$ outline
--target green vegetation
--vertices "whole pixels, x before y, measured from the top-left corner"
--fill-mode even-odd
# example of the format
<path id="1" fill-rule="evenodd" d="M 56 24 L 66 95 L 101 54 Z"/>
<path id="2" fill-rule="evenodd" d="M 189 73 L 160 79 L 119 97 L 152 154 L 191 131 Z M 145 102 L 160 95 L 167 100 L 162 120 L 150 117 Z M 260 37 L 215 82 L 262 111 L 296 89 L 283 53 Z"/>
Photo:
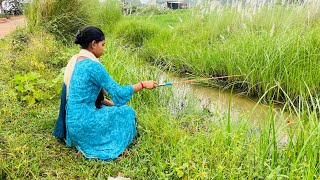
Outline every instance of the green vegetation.
<path id="1" fill-rule="evenodd" d="M 259 9 L 256 16 L 246 16 L 250 9 L 239 12 L 234 9 L 228 8 L 204 14 L 199 11 L 181 11 L 158 15 L 128 16 L 106 15 L 99 26 L 109 32 L 106 46 L 107 50 L 101 60 L 112 77 L 120 84 L 132 84 L 144 79 L 159 79 L 162 67 L 183 74 L 187 73 L 205 77 L 223 74 L 246 74 L 245 78 L 223 82 L 230 86 L 239 84 L 250 93 L 258 95 L 261 99 L 270 103 L 270 114 L 257 125 L 245 117 L 231 117 L 231 101 L 227 112 L 209 111 L 201 107 L 201 103 L 191 94 L 175 94 L 171 88 L 159 88 L 152 91 L 145 90 L 136 94 L 129 103 L 137 112 L 139 137 L 135 140 L 129 151 L 117 160 L 108 162 L 96 160 L 87 160 L 73 148 L 68 148 L 54 139 L 51 134 L 58 114 L 59 98 L 62 82 L 63 69 L 70 57 L 78 51 L 79 47 L 65 44 L 66 37 L 70 37 L 76 32 L 60 30 L 64 35 L 59 36 L 47 26 L 46 21 L 36 21 L 40 17 L 46 17 L 37 10 L 28 15 L 30 25 L 25 29 L 19 29 L 0 41 L 0 69 L 2 73 L 0 84 L 0 177 L 4 179 L 28 179 L 33 178 L 64 179 L 105 178 L 119 175 L 136 179 L 314 179 L 320 178 L 320 131 L 319 120 L 320 102 L 316 94 L 319 87 L 318 59 L 319 32 L 317 16 L 300 7 L 274 7 L 270 9 Z M 271 100 L 281 100 L 285 102 L 285 107 L 293 107 L 290 112 L 297 117 L 286 119 L 281 112 L 276 120 L 272 108 Z M 161 65 L 158 67 L 150 65 L 145 61 Z M 89 18 L 89 22 L 93 24 L 98 20 Z M 105 11 L 94 11 L 96 16 Z M 99 8 L 110 11 L 105 5 Z M 70 23 L 67 16 L 63 23 Z M 83 13 L 77 17 L 86 17 Z M 36 9 L 36 4 L 29 8 Z M 89 10 L 88 16 L 93 16 Z"/>
<path id="2" fill-rule="evenodd" d="M 318 9 L 310 11 L 305 7 L 293 7 L 289 8 L 277 7 L 269 8 L 271 7 L 260 8 L 253 12 L 253 8 L 236 9 L 234 8 L 226 7 L 207 14 L 195 14 L 191 17 L 187 16 L 180 16 L 175 18 L 177 23 L 172 29 L 165 27 L 166 31 L 159 33 L 153 38 L 146 42 L 141 51 L 142 57 L 148 61 L 157 64 L 163 64 L 167 67 L 178 73 L 201 77 L 213 77 L 228 74 L 238 74 L 245 75 L 244 77 L 230 80 L 234 82 L 241 91 L 245 91 L 250 95 L 261 97 L 267 91 L 266 101 L 271 99 L 277 102 L 287 102 L 285 95 L 286 93 L 291 100 L 297 103 L 299 98 L 305 98 L 309 96 L 308 89 L 316 96 L 319 92 L 320 75 L 318 72 L 319 65 L 318 54 L 320 34 L 318 14 Z M 158 22 L 152 19 L 149 21 Z M 147 23 L 150 19 L 146 18 Z"/>
<path id="3" fill-rule="evenodd" d="M 46 29 L 49 32 L 53 34 L 58 38 L 63 40 L 66 42 L 74 37 L 73 36 L 78 29 L 86 24 L 89 18 L 85 10 L 84 1 L 74 0 L 68 1 L 70 0 L 55 1 L 57 0 L 48 0 L 44 1 L 38 0 L 34 0 L 26 9 L 26 14 L 28 21 L 28 27 L 32 30 L 36 30 L 40 28 Z"/>
<path id="4" fill-rule="evenodd" d="M 101 28 L 107 33 L 113 28 L 114 24 L 115 24 L 122 19 L 122 12 L 121 5 L 119 1 L 113 0 L 109 0 L 104 3 L 105 4 L 100 5 L 100 3 L 96 0 L 94 2 L 90 1 L 86 1 L 87 5 L 86 12 L 86 14 L 90 15 L 90 19 L 88 23 L 89 24 L 94 25 Z"/>
<path id="5" fill-rule="evenodd" d="M 148 40 L 154 36 L 160 30 L 156 27 L 152 25 L 154 24 L 147 24 L 146 22 L 137 20 L 133 21 L 132 20 L 130 21 L 121 21 L 121 23 L 113 30 L 116 37 L 117 37 L 122 40 L 122 44 L 123 44 L 129 47 L 131 46 L 134 48 L 140 47 Z"/>
<path id="6" fill-rule="evenodd" d="M 10 18 L 11 16 L 7 14 L 0 14 L 0 18 Z"/>
<path id="7" fill-rule="evenodd" d="M 116 1 L 111 0 L 100 6 L 99 0 L 92 0 L 88 1 L 82 0 L 64 0 L 60 1 L 52 0 L 47 0 L 43 1 L 39 0 L 34 0 L 30 5 L 26 7 L 26 16 L 28 20 L 28 27 L 31 31 L 35 31 L 39 29 L 44 29 L 54 35 L 58 39 L 62 42 L 72 44 L 74 36 L 78 29 L 83 27 L 88 24 L 93 25 L 100 27 L 106 27 L 106 31 L 114 24 L 121 19 L 121 9 L 120 4 Z"/>

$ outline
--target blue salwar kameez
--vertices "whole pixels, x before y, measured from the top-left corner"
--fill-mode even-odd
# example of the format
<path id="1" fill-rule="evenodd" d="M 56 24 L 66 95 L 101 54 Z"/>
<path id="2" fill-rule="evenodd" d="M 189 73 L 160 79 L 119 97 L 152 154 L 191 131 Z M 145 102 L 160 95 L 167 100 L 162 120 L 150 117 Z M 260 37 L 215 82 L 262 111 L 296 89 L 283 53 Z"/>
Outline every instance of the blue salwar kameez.
<path id="1" fill-rule="evenodd" d="M 104 160 L 116 159 L 132 141 L 136 133 L 135 113 L 133 109 L 125 104 L 130 100 L 134 92 L 133 86 L 121 86 L 112 79 L 102 64 L 101 64 L 88 58 L 78 62 L 76 64 L 71 78 L 66 106 L 66 142 L 68 146 L 73 145 L 88 158 L 96 158 Z M 98 95 L 102 88 L 107 91 L 115 105 L 116 106 L 103 106 L 100 109 L 96 108 L 95 103 Z"/>

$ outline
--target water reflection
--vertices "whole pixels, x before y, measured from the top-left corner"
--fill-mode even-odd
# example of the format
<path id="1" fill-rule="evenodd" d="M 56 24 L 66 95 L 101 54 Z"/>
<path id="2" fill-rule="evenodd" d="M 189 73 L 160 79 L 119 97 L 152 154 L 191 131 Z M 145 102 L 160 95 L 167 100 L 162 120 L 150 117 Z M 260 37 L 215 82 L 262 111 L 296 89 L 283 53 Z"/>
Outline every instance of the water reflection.
<path id="1" fill-rule="evenodd" d="M 257 100 L 253 100 L 243 95 L 233 94 L 231 98 L 230 118 L 233 123 L 242 120 L 246 120 L 254 127 L 259 129 L 270 122 L 269 121 L 274 119 L 276 129 L 278 129 L 277 137 L 277 141 L 280 146 L 287 144 L 288 140 L 288 136 L 286 135 L 285 130 L 289 125 L 295 121 L 296 117 L 289 113 L 284 111 L 284 108 L 280 105 L 275 105 L 271 108 L 267 105 L 257 102 Z M 212 115 L 209 119 L 213 121 L 218 118 L 220 118 L 228 113 L 229 102 L 230 98 L 230 91 L 223 91 L 213 88 L 192 84 L 182 84 L 166 87 L 160 87 L 163 88 L 172 88 L 172 96 L 169 102 L 169 106 L 174 116 L 177 115 L 184 110 L 192 103 L 198 103 L 194 106 L 190 106 L 197 109 L 192 109 L 193 111 L 202 110 L 208 110 Z M 161 74 L 159 81 L 160 83 L 181 81 L 182 79 L 174 76 L 171 74 Z"/>

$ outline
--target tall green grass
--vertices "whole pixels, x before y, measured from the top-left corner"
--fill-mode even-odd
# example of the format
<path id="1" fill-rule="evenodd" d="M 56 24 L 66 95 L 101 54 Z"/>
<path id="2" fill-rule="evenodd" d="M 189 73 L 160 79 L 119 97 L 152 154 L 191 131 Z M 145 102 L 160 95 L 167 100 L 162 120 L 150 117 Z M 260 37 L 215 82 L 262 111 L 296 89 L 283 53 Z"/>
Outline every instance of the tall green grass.
<path id="1" fill-rule="evenodd" d="M 194 76 L 211 77 L 227 74 L 243 74 L 243 78 L 230 79 L 235 83 L 237 88 L 245 92 L 249 95 L 261 97 L 267 91 L 266 99 L 272 99 L 276 102 L 285 102 L 284 91 L 296 104 L 299 98 L 308 96 L 307 86 L 311 90 L 313 95 L 319 94 L 319 74 L 317 70 L 319 66 L 318 56 L 320 31 L 319 26 L 319 9 L 312 6 L 301 6 L 293 5 L 289 6 L 275 5 L 256 7 L 244 6 L 240 4 L 234 7 L 227 6 L 190 10 L 191 16 L 183 16 L 167 14 L 163 15 L 137 18 L 137 16 L 127 17 L 135 22 L 145 18 L 146 22 L 163 27 L 161 31 L 144 43 L 140 55 L 149 62 L 164 65 L 177 72 Z M 174 26 L 163 26 L 163 22 L 170 18 L 175 21 Z M 117 28 L 125 30 L 120 22 Z M 274 86 L 278 86 L 270 91 L 266 90 Z"/>
<path id="2" fill-rule="evenodd" d="M 103 25 L 105 31 L 108 32 L 116 22 L 120 20 L 122 16 L 121 11 L 121 5 L 118 1 L 110 0 L 106 1 L 105 3 L 101 3 L 97 0 L 91 0 L 87 1 L 83 0 L 45 0 L 43 1 L 39 0 L 35 0 L 27 6 L 26 11 L 26 16 L 28 20 L 28 26 L 31 31 L 33 30 L 44 29 L 55 36 L 60 41 L 62 41 L 67 44 L 73 44 L 74 36 L 79 29 L 85 27 L 83 26 L 92 25 L 97 26 L 101 28 Z"/>
<path id="3" fill-rule="evenodd" d="M 103 29 L 105 33 L 109 33 L 111 32 L 115 24 L 122 19 L 122 6 L 121 2 L 114 0 L 108 0 L 100 4 L 98 0 L 89 0 L 91 1 L 86 1 L 86 13 L 90 15 L 90 20 L 89 18 L 88 24 L 91 24 Z"/>
<path id="4" fill-rule="evenodd" d="M 121 23 L 116 26 L 113 31 L 114 36 L 118 39 L 127 47 L 135 48 L 139 48 L 143 46 L 147 41 L 153 37 L 160 31 L 159 27 L 152 24 L 149 24 L 143 21 L 136 21 L 128 20 L 126 21 L 121 21 Z"/>
<path id="5" fill-rule="evenodd" d="M 77 30 L 85 25 L 89 21 L 89 16 L 85 9 L 84 4 L 85 1 L 79 0 L 64 0 L 60 1 L 54 0 L 46 0 L 42 1 L 38 0 L 34 0 L 26 9 L 26 16 L 28 20 L 29 28 L 34 29 L 42 28 L 53 34 L 58 38 L 63 40 L 66 42 L 73 40 L 73 37 Z"/>

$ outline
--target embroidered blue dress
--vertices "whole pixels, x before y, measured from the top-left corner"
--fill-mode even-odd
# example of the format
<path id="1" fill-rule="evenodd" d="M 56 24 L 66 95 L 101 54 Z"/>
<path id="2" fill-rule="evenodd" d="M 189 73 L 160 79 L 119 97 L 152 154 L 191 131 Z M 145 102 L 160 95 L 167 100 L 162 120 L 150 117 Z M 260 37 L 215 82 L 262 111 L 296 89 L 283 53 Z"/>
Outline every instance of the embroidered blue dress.
<path id="1" fill-rule="evenodd" d="M 66 115 L 66 127 L 67 131 L 66 140 L 68 146 L 75 145 L 77 149 L 84 153 L 87 158 L 98 158 L 104 160 L 116 159 L 132 141 L 136 133 L 135 113 L 133 109 L 125 104 L 130 100 L 134 92 L 133 86 L 120 86 L 111 78 L 102 64 L 87 58 L 87 59 L 77 62 L 74 69 L 70 83 L 68 95 Z M 100 109 L 96 109 L 95 102 L 102 87 L 104 89 L 110 94 L 115 106 L 104 106 Z"/>

